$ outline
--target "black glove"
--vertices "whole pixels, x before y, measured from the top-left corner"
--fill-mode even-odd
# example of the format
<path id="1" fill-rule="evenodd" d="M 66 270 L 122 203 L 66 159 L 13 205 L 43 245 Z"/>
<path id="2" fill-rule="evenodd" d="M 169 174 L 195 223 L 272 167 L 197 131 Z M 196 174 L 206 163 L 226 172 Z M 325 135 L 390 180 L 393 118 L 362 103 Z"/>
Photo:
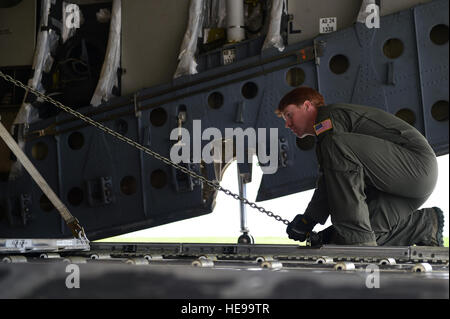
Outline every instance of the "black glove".
<path id="1" fill-rule="evenodd" d="M 309 241 L 311 242 L 309 242 L 312 247 L 322 246 L 324 244 L 323 239 L 323 235 L 321 232 L 317 233 L 316 233 L 312 231 L 310 234 Z"/>
<path id="2" fill-rule="evenodd" d="M 310 217 L 300 214 L 299 213 L 288 225 L 286 231 L 290 239 L 297 240 L 301 242 L 305 241 L 310 234 L 312 230 L 317 223 L 317 222 L 313 221 Z"/>

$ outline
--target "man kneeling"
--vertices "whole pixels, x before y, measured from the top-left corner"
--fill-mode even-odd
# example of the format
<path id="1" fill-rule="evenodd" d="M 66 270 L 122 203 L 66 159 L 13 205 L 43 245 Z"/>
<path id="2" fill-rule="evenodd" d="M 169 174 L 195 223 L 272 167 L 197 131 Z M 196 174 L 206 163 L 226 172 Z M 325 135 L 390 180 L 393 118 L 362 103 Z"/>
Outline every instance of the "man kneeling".
<path id="1" fill-rule="evenodd" d="M 303 215 L 297 215 L 287 228 L 289 238 L 304 242 L 310 235 L 314 244 L 334 244 L 375 246 L 379 245 L 396 246 L 424 245 L 429 246 L 443 246 L 442 234 L 444 222 L 443 212 L 436 207 L 417 210 L 430 196 L 436 184 L 438 171 L 435 153 L 420 132 L 404 121 L 391 114 L 376 108 L 342 103 L 326 105 L 323 96 L 313 88 L 299 87 L 286 94 L 282 99 L 275 113 L 283 118 L 287 127 L 300 138 L 310 135 L 317 137 L 316 156 L 321 170 L 313 197 Z M 317 223 L 324 224 L 330 214 L 332 226 L 316 234 L 311 232 Z"/>

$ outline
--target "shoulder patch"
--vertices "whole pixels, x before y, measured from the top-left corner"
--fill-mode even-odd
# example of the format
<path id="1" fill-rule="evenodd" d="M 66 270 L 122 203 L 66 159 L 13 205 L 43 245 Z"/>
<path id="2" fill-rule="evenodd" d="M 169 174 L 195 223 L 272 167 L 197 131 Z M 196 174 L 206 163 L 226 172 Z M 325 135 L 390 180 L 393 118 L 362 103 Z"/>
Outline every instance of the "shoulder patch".
<path id="1" fill-rule="evenodd" d="M 315 125 L 314 124 L 314 129 L 317 136 L 320 134 L 332 129 L 333 127 L 331 120 L 329 118 L 325 120 Z"/>

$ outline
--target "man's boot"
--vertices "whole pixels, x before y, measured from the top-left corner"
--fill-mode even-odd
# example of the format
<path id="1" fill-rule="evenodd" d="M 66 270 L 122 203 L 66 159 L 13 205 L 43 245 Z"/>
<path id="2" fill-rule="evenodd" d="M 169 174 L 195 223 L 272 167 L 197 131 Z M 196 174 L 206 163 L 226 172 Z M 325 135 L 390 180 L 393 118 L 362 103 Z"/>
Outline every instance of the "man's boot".
<path id="1" fill-rule="evenodd" d="M 425 209 L 424 213 L 429 215 L 429 219 L 431 224 L 431 230 L 430 234 L 423 239 L 420 243 L 417 243 L 417 245 L 426 246 L 438 246 L 443 247 L 444 245 L 443 237 L 444 219 L 444 214 L 440 208 L 436 207 L 426 208 Z"/>

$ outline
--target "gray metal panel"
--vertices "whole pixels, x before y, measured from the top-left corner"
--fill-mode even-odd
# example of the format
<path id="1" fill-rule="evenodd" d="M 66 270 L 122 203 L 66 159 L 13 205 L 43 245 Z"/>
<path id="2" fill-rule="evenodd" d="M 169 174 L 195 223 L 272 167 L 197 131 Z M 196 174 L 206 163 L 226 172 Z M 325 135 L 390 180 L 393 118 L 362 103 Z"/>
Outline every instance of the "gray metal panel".
<path id="1" fill-rule="evenodd" d="M 122 77 L 122 94 L 127 95 L 144 88 L 171 81 L 177 66 L 178 55 L 187 24 L 189 13 L 189 1 L 171 0 L 159 1 L 134 0 L 130 1 L 122 1 L 122 66 L 126 71 Z"/>
<path id="2" fill-rule="evenodd" d="M 336 103 L 340 102 L 367 105 L 379 108 L 394 114 L 403 109 L 407 109 L 413 112 L 415 116 L 414 126 L 423 133 L 424 127 L 420 89 L 420 81 L 413 14 L 412 10 L 407 10 L 391 15 L 382 17 L 380 22 L 381 28 L 377 29 L 369 29 L 363 24 L 358 23 L 351 28 L 316 38 L 316 41 L 326 41 L 326 49 L 318 67 L 319 87 L 325 98 L 326 103 Z M 383 47 L 390 39 L 399 39 L 403 45 L 403 52 L 398 58 L 390 58 L 384 54 Z M 348 61 L 348 68 L 344 73 L 336 74 L 332 70 L 330 66 L 338 55 L 344 55 Z"/>
<path id="3" fill-rule="evenodd" d="M 59 140 L 61 173 L 61 197 L 67 202 L 69 192 L 75 188 L 83 189 L 83 198 L 81 204 L 74 205 L 68 202 L 68 207 L 77 217 L 90 225 L 91 231 L 95 231 L 109 225 L 114 225 L 114 220 L 122 220 L 126 224 L 141 219 L 143 211 L 141 196 L 141 187 L 136 187 L 136 193 L 126 196 L 121 190 L 121 181 L 128 176 L 135 178 L 136 184 L 140 186 L 140 178 L 138 160 L 138 152 L 130 148 L 109 136 L 92 127 L 76 131 L 84 136 L 84 145 L 79 149 L 70 149 L 68 140 L 73 132 L 61 136 Z M 112 195 L 115 199 L 114 203 L 91 207 L 88 203 L 88 193 L 86 189 L 86 182 L 94 180 L 101 177 L 111 177 L 112 185 Z M 128 125 L 128 136 L 137 141 L 135 124 L 131 121 L 127 121 Z M 114 129 L 114 122 L 107 122 L 107 126 Z M 94 160 L 101 157 L 101 160 Z"/>
<path id="4" fill-rule="evenodd" d="M 448 31 L 449 21 L 449 2 L 446 0 L 436 2 L 430 5 L 417 7 L 414 11 L 414 15 L 416 24 L 417 40 L 417 48 L 421 82 L 421 88 L 423 108 L 423 116 L 425 120 L 425 135 L 436 152 L 439 154 L 448 152 L 449 142 L 449 121 L 448 116 L 449 88 L 449 68 L 448 64 L 449 54 Z M 433 43 L 430 38 L 430 33 L 433 27 L 441 24 L 447 26 L 447 42 L 440 45 Z M 434 118 L 431 113 L 432 107 L 438 101 L 447 101 L 447 119 L 443 121 L 439 121 Z"/>
<path id="5" fill-rule="evenodd" d="M 34 48 L 35 44 L 36 14 L 36 1 L 22 1 L 17 5 L 10 8 L 0 8 L 0 67 L 11 66 L 31 65 L 33 61 Z"/>

